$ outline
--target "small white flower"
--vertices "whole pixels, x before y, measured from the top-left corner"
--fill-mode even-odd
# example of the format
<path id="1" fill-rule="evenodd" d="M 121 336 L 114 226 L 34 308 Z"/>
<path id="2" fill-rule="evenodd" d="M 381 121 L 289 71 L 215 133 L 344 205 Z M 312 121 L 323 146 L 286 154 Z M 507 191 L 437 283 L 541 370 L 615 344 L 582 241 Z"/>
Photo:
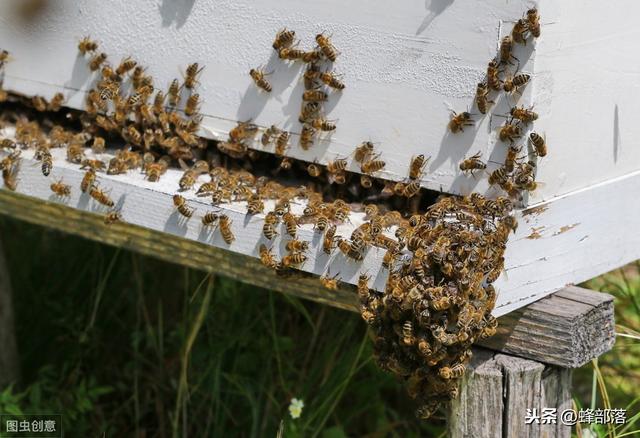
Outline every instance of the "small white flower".
<path id="1" fill-rule="evenodd" d="M 296 398 L 293 398 L 290 403 L 289 410 L 290 414 L 293 419 L 296 419 L 300 417 L 304 404 L 303 400 L 300 400 Z"/>

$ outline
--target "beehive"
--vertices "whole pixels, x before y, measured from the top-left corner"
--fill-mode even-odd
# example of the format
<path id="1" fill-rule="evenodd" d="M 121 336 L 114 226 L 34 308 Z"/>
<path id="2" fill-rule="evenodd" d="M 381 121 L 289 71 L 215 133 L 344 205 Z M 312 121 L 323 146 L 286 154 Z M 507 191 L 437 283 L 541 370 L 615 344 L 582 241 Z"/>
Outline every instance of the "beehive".
<path id="1" fill-rule="evenodd" d="M 298 144 L 302 65 L 279 60 L 271 47 L 274 34 L 283 27 L 294 29 L 303 46 L 311 47 L 318 32 L 330 34 L 340 53 L 334 69 L 342 74 L 347 89 L 332 94 L 325 106 L 327 118 L 337 120 L 338 129 L 305 151 L 294 145 L 286 153 L 293 158 L 324 164 L 336 158 L 350 158 L 355 146 L 364 140 L 374 141 L 387 166 L 375 176 L 395 181 L 406 180 L 411 157 L 420 154 L 431 157 L 421 182 L 424 188 L 465 196 L 474 191 L 495 197 L 501 192 L 488 186 L 486 174 L 464 175 L 457 166 L 465 158 L 481 151 L 489 172 L 501 165 L 508 146 L 495 135 L 511 105 L 533 106 L 540 116 L 532 128 L 546 135 L 550 153 L 538 162 L 537 180 L 545 183 L 527 197 L 517 214 L 520 226 L 506 248 L 506 272 L 495 285 L 499 293 L 495 316 L 509 312 L 571 283 L 580 282 L 639 257 L 639 238 L 629 232 L 640 210 L 633 202 L 633 193 L 639 189 L 640 152 L 629 144 L 639 131 L 630 118 L 640 110 L 630 79 L 639 67 L 631 56 L 636 43 L 627 34 L 632 31 L 635 3 L 562 2 L 444 1 L 406 1 L 390 6 L 388 2 L 287 1 L 243 1 L 167 2 L 151 6 L 128 2 L 47 2 L 28 16 L 13 2 L 0 3 L 0 41 L 15 57 L 4 69 L 4 88 L 19 93 L 50 98 L 61 90 L 69 107 L 81 109 L 94 80 L 76 49 L 80 36 L 91 35 L 114 61 L 131 55 L 144 64 L 157 83 L 166 86 L 194 60 L 205 66 L 200 76 L 203 120 L 200 135 L 221 140 L 237 122 L 251 119 L 263 128 L 275 123 L 294 133 L 292 145 Z M 244 204 L 223 205 L 238 237 L 231 245 L 203 233 L 197 221 L 180 222 L 171 202 L 181 171 L 172 169 L 156 184 L 137 174 L 104 177 L 128 222 L 257 257 L 263 217 L 246 218 Z M 500 39 L 509 33 L 515 21 L 534 4 L 542 16 L 542 37 L 516 49 L 518 68 L 534 77 L 519 97 L 501 97 L 485 117 L 475 116 L 475 126 L 455 135 L 446 130 L 451 111 L 472 110 L 476 84 L 484 78 L 487 62 L 496 55 Z M 312 227 L 301 227 L 301 238 L 313 242 L 308 261 L 300 269 L 314 273 L 339 272 L 343 282 L 355 284 L 361 271 L 376 273 L 373 288 L 383 289 L 387 273 L 380 268 L 383 252 L 373 248 L 359 265 L 323 255 Z M 49 183 L 36 166 L 23 165 L 17 192 L 50 201 Z M 83 173 L 57 155 L 53 175 L 77 187 Z M 249 69 L 260 66 L 271 72 L 272 93 L 259 92 L 249 76 Z M 89 210 L 96 208 L 76 193 L 64 202 L 75 208 Z M 211 208 L 189 192 L 184 195 L 201 216 Z M 344 225 L 343 235 L 362 222 L 362 215 L 352 214 L 352 225 Z M 280 257 L 284 246 L 278 237 L 273 245 Z M 350 162 L 349 171 L 360 172 L 357 164 Z"/>

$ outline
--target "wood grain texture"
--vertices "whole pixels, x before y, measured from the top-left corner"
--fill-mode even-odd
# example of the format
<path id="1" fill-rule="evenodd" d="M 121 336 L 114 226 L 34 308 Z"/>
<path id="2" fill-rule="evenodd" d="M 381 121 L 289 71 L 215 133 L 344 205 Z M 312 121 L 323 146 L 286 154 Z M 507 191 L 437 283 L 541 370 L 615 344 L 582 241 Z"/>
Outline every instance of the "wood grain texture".
<path id="1" fill-rule="evenodd" d="M 0 236 L 0 389 L 2 389 L 7 385 L 18 381 L 20 377 L 19 359 L 15 334 L 14 315 L 12 301 L 12 288 L 2 243 L 2 236 Z"/>
<path id="2" fill-rule="evenodd" d="M 482 346 L 507 353 L 568 368 L 578 368 L 611 349 L 615 342 L 615 328 L 613 299 L 611 295 L 573 286 L 569 286 L 552 295 L 501 317 L 497 335 L 480 342 Z"/>
<path id="3" fill-rule="evenodd" d="M 503 354 L 497 354 L 481 348 L 476 348 L 468 372 L 461 385 L 459 398 L 451 403 L 448 409 L 448 435 L 453 438 L 480 437 L 565 438 L 570 437 L 571 428 L 560 424 L 525 424 L 527 409 L 537 409 L 539 413 L 545 408 L 556 408 L 558 413 L 571 407 L 571 396 L 570 392 L 571 370 L 542 364 L 537 362 Z"/>
<path id="4" fill-rule="evenodd" d="M 482 349 L 474 349 L 474 355 L 466 373 L 461 383 L 459 397 L 451 402 L 448 412 L 448 437 L 453 438 L 481 437 L 492 438 L 502 438 L 504 403 L 509 401 L 503 399 L 502 391 L 504 380 L 501 366 L 493 360 L 495 353 Z"/>

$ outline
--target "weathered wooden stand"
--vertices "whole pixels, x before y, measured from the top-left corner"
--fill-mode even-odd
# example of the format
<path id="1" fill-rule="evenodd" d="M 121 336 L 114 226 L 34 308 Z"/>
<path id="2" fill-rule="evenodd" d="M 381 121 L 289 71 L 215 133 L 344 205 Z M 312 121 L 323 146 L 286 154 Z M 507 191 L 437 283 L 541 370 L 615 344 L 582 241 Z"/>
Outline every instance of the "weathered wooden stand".
<path id="1" fill-rule="evenodd" d="M 610 295 L 575 287 L 569 287 L 553 295 L 502 317 L 498 335 L 484 342 L 482 348 L 477 348 L 461 389 L 460 398 L 452 403 L 449 410 L 448 432 L 451 437 L 549 437 L 571 437 L 571 427 L 563 425 L 560 420 L 561 411 L 572 408 L 570 390 L 572 369 L 581 366 L 612 348 L 615 338 L 613 311 L 613 300 Z M 536 409 L 540 414 L 544 408 L 556 409 L 558 421 L 549 424 L 525 423 L 527 409 Z"/>

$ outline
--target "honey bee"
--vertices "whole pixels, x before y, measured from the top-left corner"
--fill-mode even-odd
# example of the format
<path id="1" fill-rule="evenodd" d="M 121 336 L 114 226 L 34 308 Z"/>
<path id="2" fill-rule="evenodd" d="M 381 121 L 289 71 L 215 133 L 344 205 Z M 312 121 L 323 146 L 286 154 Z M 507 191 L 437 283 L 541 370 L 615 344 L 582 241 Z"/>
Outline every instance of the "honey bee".
<path id="1" fill-rule="evenodd" d="M 318 50 L 311 50 L 313 51 L 304 52 L 303 56 L 301 58 L 302 61 L 306 63 L 314 63 L 320 61 L 320 60 L 322 56 L 322 51 Z"/>
<path id="2" fill-rule="evenodd" d="M 37 96 L 37 95 L 32 97 L 31 101 L 34 108 L 38 111 L 42 112 L 47 110 L 47 101 L 41 96 Z"/>
<path id="3" fill-rule="evenodd" d="M 122 60 L 116 69 L 116 74 L 120 76 L 122 76 L 128 72 L 136 67 L 137 63 L 137 62 L 130 57 L 129 57 L 122 59 Z"/>
<path id="4" fill-rule="evenodd" d="M 191 169 L 182 159 L 179 159 L 179 164 L 185 171 L 179 181 L 179 185 L 181 190 L 188 190 L 192 188 L 195 184 L 197 179 L 200 174 L 205 173 L 209 171 L 209 165 L 207 161 L 201 160 L 197 161 Z"/>
<path id="5" fill-rule="evenodd" d="M 499 76 L 499 66 L 498 62 L 494 59 L 494 60 L 490 61 L 487 67 L 487 83 L 489 87 L 495 91 L 499 91 L 501 88 Z"/>
<path id="6" fill-rule="evenodd" d="M 325 73 L 320 73 L 319 77 L 322 82 L 326 85 L 337 90 L 341 90 L 345 88 L 345 84 L 338 79 L 333 73 L 329 72 L 323 72 Z"/>
<path id="7" fill-rule="evenodd" d="M 249 73 L 251 77 L 255 83 L 257 87 L 267 92 L 272 92 L 272 85 L 264 78 L 269 74 L 264 72 L 264 71 L 260 69 L 254 69 L 252 68 Z"/>
<path id="8" fill-rule="evenodd" d="M 304 123 L 307 121 L 312 119 L 320 110 L 320 103 L 312 101 L 310 102 L 303 103 L 299 117 L 299 122 Z"/>
<path id="9" fill-rule="evenodd" d="M 174 206 L 178 211 L 181 215 L 187 218 L 192 218 L 194 211 L 194 209 L 188 206 L 186 199 L 182 196 L 176 193 L 173 197 L 173 202 Z"/>
<path id="10" fill-rule="evenodd" d="M 486 169 L 486 164 L 480 160 L 481 152 L 479 152 L 461 162 L 459 168 L 464 172 L 470 171 L 473 175 L 473 170 L 481 170 Z"/>
<path id="11" fill-rule="evenodd" d="M 420 178 L 423 172 L 423 170 L 427 163 L 430 157 L 425 159 L 425 155 L 421 154 L 411 159 L 409 170 L 409 175 L 410 179 L 414 180 Z"/>
<path id="12" fill-rule="evenodd" d="M 174 107 L 179 105 L 180 98 L 180 93 L 181 87 L 179 83 L 178 79 L 174 79 L 171 83 L 169 87 L 168 92 L 169 104 Z"/>
<path id="13" fill-rule="evenodd" d="M 122 222 L 123 218 L 120 212 L 118 211 L 111 211 L 106 214 L 104 219 L 104 223 L 107 225 L 111 225 L 115 223 Z"/>
<path id="14" fill-rule="evenodd" d="M 327 254 L 331 254 L 331 253 L 335 246 L 335 241 L 336 225 L 331 224 L 326 230 L 323 240 L 323 251 Z"/>
<path id="15" fill-rule="evenodd" d="M 459 378 L 464 374 L 465 370 L 465 364 L 457 364 L 452 367 L 445 366 L 439 369 L 438 374 L 443 379 L 447 380 Z"/>
<path id="16" fill-rule="evenodd" d="M 158 90 L 154 98 L 153 109 L 156 115 L 158 115 L 164 112 L 164 105 L 165 97 L 164 93 L 160 90 Z"/>
<path id="17" fill-rule="evenodd" d="M 540 27 L 540 17 L 536 8 L 532 8 L 527 11 L 526 15 L 527 19 L 527 28 L 532 35 L 536 38 L 540 37 L 541 32 Z"/>
<path id="18" fill-rule="evenodd" d="M 513 188 L 513 184 L 511 183 L 507 174 L 507 169 L 504 167 L 500 167 L 491 173 L 488 179 L 489 184 L 492 185 L 498 184 L 502 188 L 507 191 Z"/>
<path id="19" fill-rule="evenodd" d="M 508 150 L 505 158 L 504 167 L 505 171 L 510 173 L 514 170 L 518 154 L 522 151 L 522 147 L 510 146 Z"/>
<path id="20" fill-rule="evenodd" d="M 298 253 L 294 253 L 286 256 L 282 258 L 282 265 L 285 267 L 289 267 L 293 265 L 299 265 L 304 263 L 307 259 L 307 258 L 304 254 Z"/>
<path id="21" fill-rule="evenodd" d="M 266 147 L 267 146 L 272 142 L 273 138 L 281 132 L 279 128 L 275 125 L 271 125 L 270 127 L 265 130 L 262 136 L 261 141 L 262 145 Z"/>
<path id="22" fill-rule="evenodd" d="M 333 45 L 330 40 L 330 38 L 321 33 L 322 34 L 317 34 L 315 38 L 317 43 L 325 57 L 329 59 L 330 61 L 335 62 L 337 57 L 338 53 Z"/>
<path id="23" fill-rule="evenodd" d="M 275 258 L 270 249 L 268 249 L 265 244 L 261 244 L 259 248 L 260 259 L 262 264 L 272 269 L 276 269 L 278 264 Z"/>
<path id="24" fill-rule="evenodd" d="M 529 135 L 529 140 L 533 146 L 536 152 L 539 157 L 543 157 L 547 155 L 547 150 L 546 139 L 540 135 L 535 132 L 531 132 Z"/>
<path id="25" fill-rule="evenodd" d="M 373 184 L 373 180 L 367 175 L 360 175 L 360 182 L 361 186 L 367 189 L 371 188 Z"/>
<path id="26" fill-rule="evenodd" d="M 368 297 L 369 295 L 369 291 L 368 282 L 370 278 L 368 275 L 364 274 L 360 274 L 358 280 L 357 286 L 358 294 L 362 302 L 369 298 Z"/>
<path id="27" fill-rule="evenodd" d="M 516 139 L 521 137 L 521 128 L 514 124 L 506 122 L 500 129 L 499 132 L 499 136 L 500 140 L 506 142 L 507 140 L 513 143 Z"/>
<path id="28" fill-rule="evenodd" d="M 399 255 L 395 249 L 394 249 L 389 248 L 385 253 L 383 258 L 382 265 L 385 269 L 391 270 L 395 262 Z"/>
<path id="29" fill-rule="evenodd" d="M 313 146 L 315 134 L 316 134 L 316 129 L 309 125 L 305 124 L 302 129 L 300 139 L 300 147 L 304 150 L 308 150 Z"/>
<path id="30" fill-rule="evenodd" d="M 184 86 L 189 89 L 193 89 L 196 85 L 198 83 L 197 78 L 198 74 L 204 69 L 204 67 L 200 68 L 198 63 L 194 63 L 187 66 L 185 77 Z"/>
<path id="31" fill-rule="evenodd" d="M 345 170 L 347 166 L 347 160 L 345 159 L 334 159 L 336 160 L 329 161 L 327 164 L 326 168 L 329 173 L 334 174 L 338 173 Z"/>
<path id="32" fill-rule="evenodd" d="M 507 77 L 503 84 L 503 90 L 508 93 L 515 92 L 519 92 L 519 88 L 524 86 L 531 80 L 531 74 L 521 73 L 511 77 Z"/>
<path id="33" fill-rule="evenodd" d="M 222 152 L 235 158 L 242 158 L 246 153 L 248 149 L 245 145 L 241 143 L 227 142 L 219 142 L 216 147 Z"/>
<path id="34" fill-rule="evenodd" d="M 334 276 L 330 277 L 326 274 L 320 277 L 320 281 L 322 285 L 326 288 L 330 290 L 337 290 L 340 283 L 338 279 L 339 273 Z"/>
<path id="35" fill-rule="evenodd" d="M 289 212 L 285 212 L 283 216 L 283 221 L 285 225 L 287 233 L 293 238 L 295 238 L 296 237 L 297 229 L 298 224 L 293 214 Z"/>
<path id="36" fill-rule="evenodd" d="M 454 111 L 452 111 L 452 115 L 450 121 L 448 125 L 449 128 L 452 133 L 463 132 L 464 126 L 475 126 L 471 118 L 471 114 L 468 112 L 457 113 Z"/>
<path id="37" fill-rule="evenodd" d="M 534 121 L 538 119 L 538 114 L 530 109 L 522 108 L 516 106 L 516 107 L 511 108 L 510 113 L 513 118 L 521 121 L 526 124 Z"/>
<path id="38" fill-rule="evenodd" d="M 328 97 L 328 94 L 324 91 L 315 89 L 316 90 L 307 90 L 303 92 L 303 96 L 302 97 L 303 101 L 308 102 L 322 102 L 327 101 Z"/>
<path id="39" fill-rule="evenodd" d="M 306 52 L 302 50 L 294 48 L 283 48 L 278 51 L 278 55 L 280 59 L 286 60 L 290 60 L 294 61 L 300 59 L 304 59 Z"/>
<path id="40" fill-rule="evenodd" d="M 67 147 L 67 160 L 72 163 L 80 164 L 84 156 L 84 150 L 82 144 L 74 143 L 70 143 Z"/>
<path id="41" fill-rule="evenodd" d="M 332 131 L 336 129 L 336 125 L 334 123 L 330 122 L 325 119 L 321 117 L 317 118 L 310 121 L 310 125 L 315 129 L 323 131 Z"/>
<path id="42" fill-rule="evenodd" d="M 203 226 L 214 226 L 218 221 L 220 217 L 217 213 L 213 212 L 207 212 L 202 218 L 202 222 Z"/>
<path id="43" fill-rule="evenodd" d="M 85 173 L 81 182 L 80 188 L 83 193 L 86 193 L 89 189 L 93 187 L 96 177 L 96 173 L 94 169 L 90 168 Z"/>
<path id="44" fill-rule="evenodd" d="M 49 176 L 50 173 L 53 166 L 53 161 L 51 153 L 47 147 L 43 147 L 37 152 L 42 162 L 41 166 L 41 170 L 44 176 Z"/>
<path id="45" fill-rule="evenodd" d="M 102 67 L 101 72 L 102 77 L 104 82 L 121 82 L 122 78 L 118 75 L 116 73 L 113 69 L 109 64 L 107 64 Z"/>
<path id="46" fill-rule="evenodd" d="M 284 156 L 284 154 L 288 145 L 289 138 L 290 136 L 289 132 L 285 131 L 281 131 L 281 132 L 276 139 L 276 142 L 275 155 L 280 157 Z"/>
<path id="47" fill-rule="evenodd" d="M 232 232 L 231 227 L 232 222 L 227 215 L 223 215 L 225 214 L 219 216 L 220 232 L 225 243 L 229 245 L 235 240 L 235 236 Z"/>
<path id="48" fill-rule="evenodd" d="M 143 169 L 146 175 L 147 180 L 151 182 L 155 182 L 159 181 L 160 177 L 165 173 L 168 167 L 170 162 L 170 157 L 166 156 L 161 157 L 156 163 L 155 159 L 151 153 L 147 152 L 144 156 L 144 165 Z"/>
<path id="49" fill-rule="evenodd" d="M 519 19 L 514 26 L 511 32 L 511 36 L 514 42 L 520 44 L 526 45 L 526 39 L 525 35 L 528 30 L 528 25 L 526 19 Z"/>
<path id="50" fill-rule="evenodd" d="M 56 112 L 60 110 L 64 101 L 64 96 L 61 92 L 57 92 L 52 98 L 49 104 L 49 110 L 52 111 Z"/>
<path id="51" fill-rule="evenodd" d="M 418 193 L 420 189 L 420 185 L 418 181 L 413 181 L 405 186 L 402 192 L 402 196 L 409 198 L 410 198 L 414 196 Z"/>
<path id="52" fill-rule="evenodd" d="M 195 114 L 199 109 L 199 94 L 197 93 L 192 93 L 187 100 L 184 111 L 187 116 L 191 116 Z"/>
<path id="53" fill-rule="evenodd" d="M 309 242 L 305 241 L 295 240 L 295 239 L 287 242 L 286 247 L 287 251 L 292 252 L 305 252 L 307 251 L 309 246 Z"/>
<path id="54" fill-rule="evenodd" d="M 253 195 L 251 197 L 248 201 L 247 210 L 249 214 L 256 214 L 261 212 L 264 211 L 264 203 L 259 195 Z"/>
<path id="55" fill-rule="evenodd" d="M 367 174 L 368 174 L 382 170 L 386 166 L 385 162 L 374 157 L 373 159 L 365 161 L 361 164 L 361 172 Z"/>
<path id="56" fill-rule="evenodd" d="M 85 37 L 81 40 L 80 41 L 78 45 L 78 49 L 81 54 L 84 55 L 88 52 L 93 52 L 97 50 L 98 46 L 96 42 L 91 40 L 89 36 L 88 36 L 86 37 Z"/>
<path id="57" fill-rule="evenodd" d="M 258 130 L 258 126 L 248 121 L 245 122 L 239 122 L 236 127 L 232 128 L 229 133 L 229 137 L 232 142 L 237 143 L 243 140 L 251 137 L 255 135 Z"/>
<path id="58" fill-rule="evenodd" d="M 98 54 L 91 58 L 89 65 L 89 67 L 91 71 L 95 71 L 99 69 L 103 62 L 105 62 L 107 58 L 107 56 L 104 52 L 99 54 Z"/>
<path id="59" fill-rule="evenodd" d="M 326 215 L 320 214 L 315 219 L 315 221 L 314 228 L 322 232 L 326 230 L 329 224 L 329 220 Z"/>
<path id="60" fill-rule="evenodd" d="M 316 79 L 318 79 L 321 73 L 316 63 L 310 63 L 303 75 L 305 90 L 313 89 L 316 85 Z"/>
<path id="61" fill-rule="evenodd" d="M 138 131 L 134 125 L 129 125 L 126 130 L 126 134 L 125 137 L 127 137 L 133 144 L 137 145 L 141 145 L 142 143 L 142 134 Z"/>
<path id="62" fill-rule="evenodd" d="M 17 177 L 19 169 L 19 165 L 10 165 L 12 166 L 2 167 L 2 174 L 4 186 L 8 189 L 12 191 L 16 191 L 18 181 Z"/>
<path id="63" fill-rule="evenodd" d="M 81 169 L 86 169 L 90 168 L 96 170 L 96 171 L 105 169 L 105 164 L 102 160 L 96 159 L 84 159 L 81 164 Z"/>
<path id="64" fill-rule="evenodd" d="M 95 200 L 101 204 L 109 207 L 113 207 L 114 203 L 112 199 L 102 190 L 93 184 L 89 190 L 89 195 Z"/>
<path id="65" fill-rule="evenodd" d="M 283 48 L 288 48 L 293 44 L 295 37 L 295 31 L 289 30 L 284 28 L 277 33 L 272 46 L 274 50 L 278 51 Z"/>
<path id="66" fill-rule="evenodd" d="M 481 114 L 486 114 L 488 109 L 489 104 L 494 102 L 487 99 L 489 91 L 488 84 L 485 82 L 480 82 L 477 86 L 475 98 L 475 102 L 478 109 Z"/>
<path id="67" fill-rule="evenodd" d="M 71 186 L 63 183 L 62 179 L 58 181 L 51 184 L 50 187 L 51 191 L 60 197 L 69 197 L 71 194 Z"/>
<path id="68" fill-rule="evenodd" d="M 273 212 L 269 212 L 266 216 L 264 221 L 263 228 L 263 234 L 267 239 L 271 240 L 279 234 L 276 230 L 276 226 L 279 222 L 279 217 Z"/>
<path id="69" fill-rule="evenodd" d="M 321 173 L 321 168 L 316 163 L 312 163 L 307 166 L 307 170 L 308 174 L 312 177 L 319 177 Z"/>
<path id="70" fill-rule="evenodd" d="M 365 141 L 356 148 L 354 152 L 354 157 L 355 161 L 359 162 L 363 162 L 369 155 L 373 154 L 374 148 L 374 144 L 369 141 Z"/>
<path id="71" fill-rule="evenodd" d="M 293 164 L 292 160 L 290 158 L 286 157 L 284 157 L 280 162 L 278 169 L 286 170 L 290 170 Z"/>
<path id="72" fill-rule="evenodd" d="M 402 327 L 402 340 L 403 344 L 408 346 L 413 345 L 418 341 L 414 334 L 413 325 L 412 321 L 405 321 Z"/>
<path id="73" fill-rule="evenodd" d="M 5 138 L 0 140 L 0 149 L 14 149 L 16 148 L 16 144 L 14 140 L 7 138 Z"/>
<path id="74" fill-rule="evenodd" d="M 500 58 L 500 62 L 504 64 L 512 64 L 511 59 L 516 59 L 512 53 L 514 41 L 511 35 L 509 35 L 502 38 L 500 45 L 499 52 Z"/>

